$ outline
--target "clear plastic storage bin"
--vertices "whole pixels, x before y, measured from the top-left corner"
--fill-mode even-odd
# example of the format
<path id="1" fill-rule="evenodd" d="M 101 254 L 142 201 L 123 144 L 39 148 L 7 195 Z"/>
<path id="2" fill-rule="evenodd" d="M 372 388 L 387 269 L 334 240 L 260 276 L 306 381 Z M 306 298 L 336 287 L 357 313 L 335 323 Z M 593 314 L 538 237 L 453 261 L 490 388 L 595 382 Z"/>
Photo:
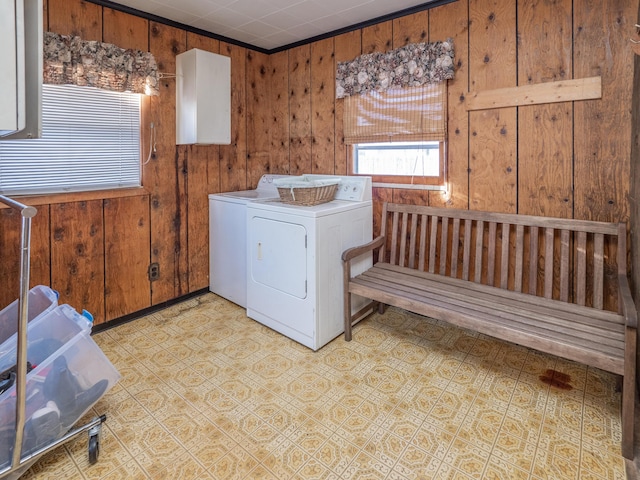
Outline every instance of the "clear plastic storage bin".
<path id="1" fill-rule="evenodd" d="M 54 309 L 58 303 L 58 293 L 47 286 L 39 285 L 34 287 L 29 291 L 28 298 L 28 320 L 29 322 Z M 16 300 L 0 311 L 0 356 L 4 350 L 1 345 L 11 337 L 16 335 L 19 315 L 19 300 Z"/>
<path id="2" fill-rule="evenodd" d="M 22 452 L 23 456 L 48 445 L 64 435 L 119 379 L 120 375 L 90 336 L 91 322 L 68 305 L 61 305 L 28 323 L 27 355 L 28 369 L 26 391 L 26 419 Z M 15 383 L 0 393 L 0 468 L 9 466 L 15 441 L 15 426 L 16 400 Z M 0 370 L 6 378 L 8 371 L 15 370 L 16 354 L 16 338 L 7 340 L 4 351 L 0 353 Z"/>

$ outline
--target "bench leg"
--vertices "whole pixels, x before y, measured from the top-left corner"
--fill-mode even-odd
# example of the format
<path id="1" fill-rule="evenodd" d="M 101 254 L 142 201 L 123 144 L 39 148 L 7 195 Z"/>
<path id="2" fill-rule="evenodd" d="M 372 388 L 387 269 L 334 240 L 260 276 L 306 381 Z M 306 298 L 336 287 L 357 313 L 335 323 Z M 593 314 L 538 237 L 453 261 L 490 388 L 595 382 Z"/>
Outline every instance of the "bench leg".
<path id="1" fill-rule="evenodd" d="M 626 329 L 625 366 L 625 371 L 623 381 L 621 422 L 622 420 L 622 456 L 630 460 L 634 460 L 635 399 L 636 382 L 635 381 L 636 371 L 635 367 L 636 363 L 636 330 L 629 328 Z"/>
<path id="2" fill-rule="evenodd" d="M 344 329 L 345 341 L 352 341 L 352 328 L 351 303 L 351 294 L 348 290 L 348 287 L 345 287 L 344 296 Z"/>
<path id="3" fill-rule="evenodd" d="M 378 313 L 380 314 L 384 314 L 386 307 L 386 305 L 384 303 L 380 302 L 378 302 Z"/>

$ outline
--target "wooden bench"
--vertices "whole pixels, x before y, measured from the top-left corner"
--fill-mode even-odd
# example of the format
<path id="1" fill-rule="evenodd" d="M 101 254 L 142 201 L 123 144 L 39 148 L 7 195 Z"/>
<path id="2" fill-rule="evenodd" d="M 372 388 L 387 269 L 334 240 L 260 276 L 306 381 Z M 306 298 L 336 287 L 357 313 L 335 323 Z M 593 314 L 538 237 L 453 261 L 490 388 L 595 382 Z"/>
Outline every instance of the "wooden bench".
<path id="1" fill-rule="evenodd" d="M 362 313 L 351 315 L 351 294 L 379 302 L 381 313 L 385 304 L 394 306 L 500 339 L 561 357 L 623 376 L 622 409 L 622 455 L 633 460 L 633 444 L 637 316 L 627 277 L 627 232 L 625 223 L 618 224 L 385 203 L 382 212 L 381 235 L 368 244 L 344 251 L 345 340 L 351 341 L 353 321 Z M 377 251 L 377 261 L 369 269 L 351 278 L 352 263 Z"/>

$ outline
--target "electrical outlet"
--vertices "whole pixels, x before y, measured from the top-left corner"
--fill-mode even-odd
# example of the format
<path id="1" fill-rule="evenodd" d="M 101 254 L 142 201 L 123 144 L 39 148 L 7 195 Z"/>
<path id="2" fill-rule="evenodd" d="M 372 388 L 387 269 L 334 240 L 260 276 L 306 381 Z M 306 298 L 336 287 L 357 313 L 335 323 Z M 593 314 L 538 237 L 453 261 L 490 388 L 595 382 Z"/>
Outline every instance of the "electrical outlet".
<path id="1" fill-rule="evenodd" d="M 150 281 L 154 281 L 159 279 L 160 275 L 160 271 L 159 264 L 156 262 L 149 264 L 148 273 L 149 282 Z"/>

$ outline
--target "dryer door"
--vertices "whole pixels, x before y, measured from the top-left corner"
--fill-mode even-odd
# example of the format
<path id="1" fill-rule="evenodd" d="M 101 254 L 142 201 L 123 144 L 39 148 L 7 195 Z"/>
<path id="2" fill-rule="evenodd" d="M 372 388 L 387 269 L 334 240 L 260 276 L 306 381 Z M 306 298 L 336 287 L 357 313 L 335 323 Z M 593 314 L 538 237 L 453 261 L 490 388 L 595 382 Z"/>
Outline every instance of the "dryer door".
<path id="1" fill-rule="evenodd" d="M 304 299 L 307 295 L 307 263 L 306 259 L 307 233 L 304 226 L 278 220 L 251 216 L 249 229 L 251 233 L 250 260 L 250 271 L 253 281 L 299 299 Z"/>

